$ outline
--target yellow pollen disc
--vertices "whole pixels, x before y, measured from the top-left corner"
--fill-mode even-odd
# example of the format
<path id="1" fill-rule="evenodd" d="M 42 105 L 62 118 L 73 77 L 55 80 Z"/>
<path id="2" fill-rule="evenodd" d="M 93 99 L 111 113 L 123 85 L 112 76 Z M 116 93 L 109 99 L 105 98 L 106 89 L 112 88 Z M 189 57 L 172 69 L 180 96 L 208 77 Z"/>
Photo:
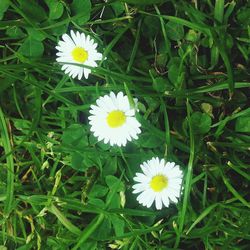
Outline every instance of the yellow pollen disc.
<path id="1" fill-rule="evenodd" d="M 88 58 L 88 52 L 84 49 L 80 47 L 77 47 L 73 49 L 71 54 L 72 54 L 73 59 L 78 62 L 80 63 L 84 63 Z"/>
<path id="2" fill-rule="evenodd" d="M 108 125 L 112 128 L 116 128 L 121 126 L 126 122 L 126 118 L 125 113 L 119 110 L 115 110 L 115 111 L 110 112 L 107 117 L 107 121 Z"/>
<path id="3" fill-rule="evenodd" d="M 161 191 L 165 188 L 166 188 L 168 184 L 168 180 L 166 176 L 162 175 L 157 175 L 153 177 L 150 183 L 150 187 L 156 192 L 160 192 Z"/>

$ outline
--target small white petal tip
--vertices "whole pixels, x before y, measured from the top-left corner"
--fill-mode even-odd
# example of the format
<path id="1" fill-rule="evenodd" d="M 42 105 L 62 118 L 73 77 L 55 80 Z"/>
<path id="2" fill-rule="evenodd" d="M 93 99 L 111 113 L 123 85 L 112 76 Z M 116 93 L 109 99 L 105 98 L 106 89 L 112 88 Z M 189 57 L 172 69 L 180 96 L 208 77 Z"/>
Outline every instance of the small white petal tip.
<path id="1" fill-rule="evenodd" d="M 81 80 L 83 76 L 87 80 L 92 69 L 83 66 L 93 67 L 91 68 L 97 67 L 96 61 L 101 60 L 102 56 L 96 49 L 98 44 L 91 42 L 89 35 L 86 37 L 85 33 L 75 32 L 72 29 L 70 32 L 70 36 L 67 34 L 62 35 L 62 40 L 58 41 L 58 46 L 55 47 L 59 52 L 55 55 L 57 55 L 56 61 L 61 62 L 62 64 L 67 66 L 67 70 L 68 71 L 64 70 L 66 74 L 74 78 Z M 80 64 L 78 66 L 74 64 Z"/>
<path id="2" fill-rule="evenodd" d="M 104 143 L 112 145 L 122 146 L 126 146 L 127 142 L 138 138 L 138 134 L 141 132 L 140 128 L 141 124 L 136 119 L 135 115 L 127 115 L 129 111 L 134 109 L 130 107 L 129 101 L 127 96 L 120 92 L 116 95 L 112 92 L 108 94 L 98 98 L 96 101 L 96 105 L 91 105 L 89 120 L 90 120 L 91 130 L 95 136 L 103 138 Z"/>
<path id="3" fill-rule="evenodd" d="M 179 166 L 172 162 L 167 162 L 163 159 L 159 159 L 158 157 L 153 157 L 152 159 L 142 163 L 140 166 L 143 172 L 144 173 L 136 173 L 136 177 L 134 177 L 134 181 L 139 183 L 132 186 L 134 194 L 140 193 L 137 198 L 138 202 L 144 206 L 151 207 L 154 202 L 157 210 L 161 209 L 169 206 L 170 202 L 177 203 L 180 196 L 183 174 Z"/>

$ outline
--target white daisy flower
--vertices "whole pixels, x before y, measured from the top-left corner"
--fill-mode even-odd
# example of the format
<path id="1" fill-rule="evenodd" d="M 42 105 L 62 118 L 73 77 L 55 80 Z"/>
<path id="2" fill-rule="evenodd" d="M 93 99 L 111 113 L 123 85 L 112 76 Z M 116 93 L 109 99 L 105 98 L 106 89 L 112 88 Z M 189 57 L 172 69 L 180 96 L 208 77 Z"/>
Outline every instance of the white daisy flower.
<path id="1" fill-rule="evenodd" d="M 141 164 L 140 166 L 143 172 L 144 173 L 136 173 L 136 178 L 135 176 L 133 181 L 140 182 L 132 186 L 133 190 L 133 193 L 140 193 L 137 198 L 137 201 L 144 206 L 149 208 L 155 200 L 156 209 L 162 209 L 163 206 L 168 207 L 171 201 L 175 203 L 178 201 L 177 199 L 180 195 L 182 180 L 183 175 L 180 167 L 173 162 L 167 162 L 163 159 L 160 160 L 158 157 L 152 159 Z"/>
<path id="2" fill-rule="evenodd" d="M 108 95 L 106 95 L 97 99 L 96 102 L 97 105 L 91 105 L 91 110 L 89 111 L 92 115 L 87 118 L 90 120 L 91 129 L 89 129 L 93 132 L 94 136 L 98 138 L 98 141 L 104 140 L 104 144 L 110 143 L 111 146 L 116 145 L 121 146 L 121 145 L 125 146 L 127 142 L 138 138 L 138 134 L 141 132 L 140 128 L 141 124 L 137 120 L 135 117 L 136 108 L 130 106 L 128 97 L 121 92 L 116 95 L 112 92 Z M 134 99 L 135 104 L 137 103 L 137 99 Z"/>
<path id="3" fill-rule="evenodd" d="M 97 52 L 96 47 L 97 49 L 97 43 L 95 43 L 93 39 L 91 39 L 89 35 L 85 35 L 84 33 L 79 33 L 78 30 L 75 34 L 71 29 L 71 37 L 66 34 L 63 35 L 61 40 L 55 48 L 59 51 L 56 55 L 59 57 L 56 60 L 63 63 L 71 63 L 80 64 L 81 66 L 72 65 L 68 64 L 64 64 L 61 69 L 67 74 L 73 78 L 77 76 L 80 81 L 83 75 L 87 79 L 92 70 L 85 68 L 81 67 L 85 65 L 93 67 L 97 67 L 96 61 L 102 59 L 102 54 Z"/>

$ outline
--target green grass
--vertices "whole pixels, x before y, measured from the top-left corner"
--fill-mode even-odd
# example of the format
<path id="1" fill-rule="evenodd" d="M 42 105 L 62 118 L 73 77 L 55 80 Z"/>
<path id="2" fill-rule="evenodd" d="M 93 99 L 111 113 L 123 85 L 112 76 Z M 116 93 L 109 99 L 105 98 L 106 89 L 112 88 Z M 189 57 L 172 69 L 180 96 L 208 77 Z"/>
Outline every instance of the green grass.
<path id="1" fill-rule="evenodd" d="M 201 1 L 158 1 L 154 0 L 146 1 L 131 0 L 125 1 L 76 0 L 72 1 L 46 0 L 42 1 L 28 0 L 1 0 L 0 5 L 0 136 L 0 249 L 54 249 L 82 249 L 86 250 L 103 249 L 187 249 L 250 249 L 250 198 L 249 193 L 250 167 L 250 109 L 249 105 L 250 91 L 250 4 L 246 1 L 205 0 Z M 142 125 L 142 132 L 139 138 L 121 149 L 98 143 L 90 132 L 88 123 L 89 107 L 101 95 L 111 92 L 123 91 L 130 97 L 138 98 L 140 111 L 137 118 Z M 179 203 L 159 211 L 153 207 L 149 209 L 140 206 L 132 193 L 133 177 L 139 170 L 139 164 L 155 155 L 178 163 L 184 172 L 183 191 Z M 92 73 L 88 79 L 76 80 L 64 75 L 56 61 L 56 45 L 62 34 L 67 33 L 71 28 L 91 35 L 99 43 L 98 50 L 106 57 Z"/>

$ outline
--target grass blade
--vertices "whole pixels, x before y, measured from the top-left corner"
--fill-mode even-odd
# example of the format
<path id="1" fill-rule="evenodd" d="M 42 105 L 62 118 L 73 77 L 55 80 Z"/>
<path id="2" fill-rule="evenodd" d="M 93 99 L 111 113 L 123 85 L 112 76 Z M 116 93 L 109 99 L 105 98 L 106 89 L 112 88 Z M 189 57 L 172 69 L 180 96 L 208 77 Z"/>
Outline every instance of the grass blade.
<path id="1" fill-rule="evenodd" d="M 10 154 L 6 157 L 7 167 L 7 181 L 6 185 L 7 187 L 6 194 L 6 198 L 4 204 L 4 213 L 7 218 L 10 212 L 11 212 L 13 200 L 14 190 L 14 163 L 13 156 L 14 155 Z M 0 125 L 1 137 L 5 154 L 7 154 L 12 151 L 11 150 L 11 144 L 9 136 L 5 118 L 1 108 L 0 106 Z"/>
<path id="2" fill-rule="evenodd" d="M 186 235 L 189 234 L 190 231 L 201 221 L 215 208 L 220 204 L 217 203 L 215 204 L 214 204 L 206 208 L 197 218 L 187 231 L 186 234 Z"/>
<path id="3" fill-rule="evenodd" d="M 215 20 L 219 22 L 220 23 L 224 22 L 223 21 L 224 7 L 224 0 L 216 0 L 215 3 L 214 16 Z"/>
<path id="4" fill-rule="evenodd" d="M 73 250 L 77 250 L 90 236 L 96 229 L 101 223 L 105 217 L 104 214 L 101 214 L 97 216 L 92 221 L 85 229 L 81 234 L 80 238 L 78 239 L 77 244 L 71 249 Z"/>
<path id="5" fill-rule="evenodd" d="M 126 73 L 129 73 L 133 64 L 137 51 L 139 43 L 140 38 L 141 26 L 141 19 L 138 24 L 137 31 L 136 30 L 136 35 L 134 44 L 130 57 L 130 61 L 129 59 L 128 65 L 126 71 Z"/>
<path id="6" fill-rule="evenodd" d="M 226 178 L 222 172 L 221 170 L 221 174 L 223 181 L 227 188 L 234 196 L 236 198 L 243 204 L 247 207 L 250 208 L 250 203 L 243 198 L 234 188 L 230 183 L 228 179 Z"/>
<path id="7" fill-rule="evenodd" d="M 176 248 L 179 246 L 180 240 L 181 235 L 183 230 L 186 213 L 191 188 L 192 182 L 192 175 L 193 169 L 194 155 L 195 151 L 194 136 L 193 131 L 190 119 L 191 113 L 191 108 L 189 103 L 187 99 L 187 106 L 188 122 L 189 126 L 190 144 L 190 154 L 189 159 L 187 172 L 185 178 L 184 192 L 183 203 L 181 211 L 179 216 L 179 225 L 178 232 L 175 243 L 174 247 Z"/>
<path id="8" fill-rule="evenodd" d="M 81 231 L 78 227 L 74 226 L 63 214 L 63 213 L 58 210 L 57 207 L 52 204 L 52 205 L 48 207 L 48 210 L 55 215 L 58 219 L 68 230 L 74 234 L 79 235 L 80 235 Z"/>

